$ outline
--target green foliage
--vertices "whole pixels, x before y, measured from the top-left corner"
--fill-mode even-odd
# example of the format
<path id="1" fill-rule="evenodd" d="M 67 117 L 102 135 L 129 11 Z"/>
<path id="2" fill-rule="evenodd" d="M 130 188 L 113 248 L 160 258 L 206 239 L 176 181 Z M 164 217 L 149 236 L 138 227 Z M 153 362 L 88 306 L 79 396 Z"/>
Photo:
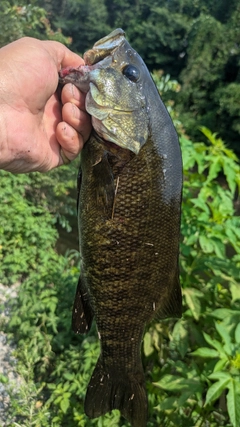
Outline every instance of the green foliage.
<path id="1" fill-rule="evenodd" d="M 179 100 L 179 110 L 182 113 L 181 118 L 189 135 L 197 136 L 197 125 L 204 125 L 213 129 L 219 133 L 228 141 L 235 142 L 234 148 L 239 152 L 239 142 L 240 130 L 239 126 L 240 112 L 240 105 L 239 101 L 240 89 L 240 73 L 239 50 L 240 32 L 238 23 L 240 18 L 240 8 L 239 3 L 232 2 L 226 6 L 228 19 L 218 19 L 224 17 L 217 12 L 215 17 L 208 14 L 203 13 L 193 22 L 188 36 L 189 44 L 187 50 L 187 63 L 179 78 L 182 83 L 182 90 Z"/>
<path id="2" fill-rule="evenodd" d="M 167 320 L 160 323 L 153 323 L 147 330 L 144 338 L 143 351 L 149 401 L 149 427 L 167 426 L 196 427 L 238 426 L 240 422 L 239 406 L 240 402 L 240 282 L 240 218 L 235 214 L 234 201 L 240 186 L 240 172 L 236 156 L 224 144 L 222 140 L 205 128 L 201 128 L 209 143 L 194 143 L 185 137 L 181 137 L 185 179 L 183 192 L 181 262 L 181 280 L 183 289 L 184 317 L 176 322 Z M 87 336 L 77 336 L 71 333 L 71 311 L 78 275 L 78 256 L 74 251 L 64 257 L 55 253 L 56 233 L 54 227 L 56 209 L 59 201 L 65 197 L 65 205 L 71 204 L 69 191 L 59 184 L 53 193 L 54 184 L 66 181 L 70 190 L 77 172 L 74 166 L 69 169 L 65 167 L 47 175 L 31 174 L 27 176 L 2 173 L 1 236 L 4 253 L 1 268 L 1 278 L 6 283 L 12 283 L 17 277 L 22 279 L 17 300 L 12 302 L 12 313 L 9 328 L 18 342 L 16 353 L 23 381 L 17 395 L 11 392 L 11 412 L 9 416 L 9 425 L 29 427 L 35 425 L 41 427 L 79 426 L 128 427 L 126 422 L 117 411 L 95 420 L 89 420 L 84 414 L 83 405 L 86 388 L 99 353 L 99 346 L 94 327 Z M 15 424 L 11 424 L 11 416 L 15 416 Z M 43 183 L 41 192 L 41 178 Z"/>
<path id="3" fill-rule="evenodd" d="M 235 154 L 225 146 L 222 140 L 205 128 L 201 128 L 208 140 L 208 144 L 192 142 L 184 137 L 181 138 L 185 177 L 182 215 L 181 276 L 185 310 L 183 318 L 176 322 L 172 330 L 157 324 L 153 326 L 145 336 L 144 349 L 148 365 L 158 360 L 161 367 L 161 373 L 157 370 L 150 375 L 152 381 L 162 392 L 155 401 L 157 409 L 166 426 L 230 426 L 238 427 L 240 420 L 240 395 L 239 391 L 240 365 L 239 327 L 240 321 L 240 251 L 239 234 L 240 218 L 235 215 L 233 200 L 240 186 L 239 175 L 240 170 Z M 150 386 L 152 393 L 158 393 Z M 164 338 L 159 338 L 160 331 Z"/>
<path id="4" fill-rule="evenodd" d="M 1 263 L 0 280 L 2 283 L 11 284 L 23 279 L 27 275 L 37 272 L 44 275 L 48 264 L 48 272 L 52 272 L 52 266 L 59 258 L 54 249 L 54 247 L 57 237 L 57 233 L 53 225 L 56 224 L 65 228 L 70 232 L 71 228 L 67 219 L 72 215 L 76 216 L 76 201 L 71 198 L 70 194 L 76 183 L 77 170 L 75 161 L 70 168 L 63 167 L 61 171 L 55 170 L 43 176 L 38 173 L 34 173 L 27 175 L 14 175 L 0 170 L 1 182 L 1 195 L 0 214 L 1 218 L 0 231 L 0 259 Z M 73 191 L 74 197 L 77 191 Z M 67 204 L 65 200 L 70 200 Z"/>
<path id="5" fill-rule="evenodd" d="M 203 125 L 219 133 L 239 153 L 240 121 L 240 76 L 239 48 L 240 44 L 240 9 L 239 0 L 228 2 L 224 0 L 173 0 L 169 1 L 141 0 L 136 1 L 120 0 L 59 0 L 36 0 L 37 4 L 46 9 L 52 26 L 56 30 L 60 28 L 73 39 L 72 48 L 81 54 L 92 46 L 98 39 L 117 27 L 122 27 L 126 32 L 128 40 L 143 58 L 151 71 L 155 69 L 162 70 L 181 83 L 182 89 L 174 98 L 183 124 L 188 134 L 195 139 L 199 138 L 198 126 Z"/>
<path id="6" fill-rule="evenodd" d="M 20 2 L 13 0 L 2 0 L 0 6 L 0 48 L 8 43 L 25 36 L 34 37 L 41 39 L 49 39 L 59 41 L 66 44 L 70 44 L 70 39 L 63 36 L 60 30 L 54 31 L 53 30 L 48 19 L 46 11 L 38 5 L 38 1 L 32 1 L 29 5 L 29 1 L 23 0 Z"/>
<path id="7" fill-rule="evenodd" d="M 107 23 L 107 9 L 103 0 L 67 0 L 69 1 L 55 2 L 41 2 L 49 10 L 51 21 L 56 28 L 61 28 L 66 34 L 70 36 L 72 40 L 72 44 L 71 48 L 82 54 L 96 42 L 96 41 L 110 32 L 110 28 Z"/>
<path id="8" fill-rule="evenodd" d="M 236 155 L 223 143 L 222 139 L 204 127 L 200 128 L 206 142 L 194 143 L 185 136 L 181 137 L 185 176 L 183 196 L 181 253 L 180 260 L 184 305 L 184 317 L 176 322 L 168 320 L 150 325 L 144 337 L 143 350 L 149 400 L 149 427 L 209 427 L 238 427 L 240 422 L 240 219 L 235 210 L 239 207 L 240 170 Z M 98 340 L 94 329 L 85 337 L 76 336 L 70 332 L 71 311 L 78 275 L 78 254 L 72 250 L 64 257 L 55 251 L 58 237 L 56 226 L 70 230 L 69 218 L 75 216 L 75 183 L 78 167 L 74 164 L 46 174 L 11 175 L 1 171 L 0 238 L 0 281 L 7 286 L 20 281 L 18 298 L 11 303 L 11 320 L 8 330 L 19 344 L 16 353 L 19 363 L 17 369 L 23 378 L 19 390 L 11 389 L 7 376 L 1 375 L 0 382 L 8 386 L 11 396 L 11 411 L 7 422 L 9 426 L 67 427 L 107 427 L 128 426 L 117 411 L 95 420 L 89 420 L 83 413 L 83 402 L 87 384 L 99 353 Z M 197 126 L 203 123 L 231 139 L 239 136 L 239 1 L 184 0 L 139 2 L 82 0 L 21 2 L 3 0 L 0 5 L 0 46 L 25 35 L 69 42 L 56 28 L 61 27 L 73 39 L 73 47 L 81 53 L 112 28 L 123 26 L 131 42 L 152 68 L 164 69 L 175 77 L 185 67 L 182 77 L 181 113 L 189 133 L 197 135 Z M 180 89 L 178 83 L 155 71 L 153 77 L 178 128 L 183 129 L 173 108 L 172 94 Z"/>
<path id="9" fill-rule="evenodd" d="M 239 153 L 240 121 L 240 66 L 239 57 L 240 35 L 240 9 L 239 0 L 228 2 L 224 0 L 158 0 L 140 1 L 116 0 L 35 0 L 29 3 L 25 0 L 2 0 L 0 7 L 0 46 L 25 35 L 36 37 L 42 39 L 54 39 L 70 45 L 72 49 L 82 54 L 99 39 L 115 28 L 122 27 L 126 32 L 127 37 L 131 44 L 144 59 L 150 70 L 163 70 L 181 83 L 182 89 L 174 98 L 182 122 L 188 134 L 195 139 L 199 138 L 198 126 L 203 125 L 220 134 L 223 139 Z M 62 32 L 68 36 L 64 37 Z"/>

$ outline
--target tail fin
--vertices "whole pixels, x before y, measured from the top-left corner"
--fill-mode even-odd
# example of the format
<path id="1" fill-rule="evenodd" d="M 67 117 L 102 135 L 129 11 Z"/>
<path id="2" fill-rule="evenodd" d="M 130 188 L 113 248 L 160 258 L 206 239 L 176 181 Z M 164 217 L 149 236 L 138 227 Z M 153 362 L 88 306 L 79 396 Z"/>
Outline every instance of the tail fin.
<path id="1" fill-rule="evenodd" d="M 145 386 L 144 374 L 142 368 L 135 374 L 134 373 L 118 372 L 115 368 L 109 369 L 104 369 L 99 358 L 88 387 L 85 402 L 85 413 L 90 418 L 96 418 L 114 409 L 119 409 L 121 413 L 132 425 L 132 427 L 146 427 L 147 419 L 147 398 Z"/>

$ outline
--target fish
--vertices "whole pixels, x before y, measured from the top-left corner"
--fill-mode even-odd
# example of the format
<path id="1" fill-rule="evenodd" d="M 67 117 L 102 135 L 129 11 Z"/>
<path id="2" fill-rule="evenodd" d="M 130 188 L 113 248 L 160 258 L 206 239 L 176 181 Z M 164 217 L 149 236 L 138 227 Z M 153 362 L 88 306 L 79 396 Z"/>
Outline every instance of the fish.
<path id="1" fill-rule="evenodd" d="M 182 181 L 182 160 L 177 133 L 144 61 L 128 42 L 122 29 L 117 29 L 98 41 L 84 55 L 85 65 L 75 69 L 71 67 L 60 71 L 60 84 L 71 82 L 86 94 L 86 110 L 91 116 L 93 130 L 81 153 L 78 206 L 78 221 L 81 262 L 80 275 L 73 308 L 72 321 L 73 331 L 83 334 L 90 330 L 93 319 L 95 319 L 100 343 L 100 355 L 87 388 L 84 407 L 88 417 L 96 418 L 116 408 L 135 427 L 146 427 L 148 416 L 148 403 L 144 373 L 141 357 L 141 346 L 146 325 L 154 319 L 162 319 L 170 317 L 182 317 L 182 298 L 179 277 L 179 251 Z"/>

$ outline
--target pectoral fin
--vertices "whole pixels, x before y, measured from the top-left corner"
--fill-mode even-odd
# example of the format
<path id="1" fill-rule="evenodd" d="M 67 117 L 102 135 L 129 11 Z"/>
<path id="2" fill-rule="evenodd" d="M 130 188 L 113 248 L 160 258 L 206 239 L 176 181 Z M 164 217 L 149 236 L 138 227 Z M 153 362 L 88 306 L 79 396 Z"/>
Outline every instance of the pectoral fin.
<path id="1" fill-rule="evenodd" d="M 96 164 L 93 168 L 93 172 L 96 184 L 96 202 L 100 209 L 103 206 L 105 213 L 108 218 L 111 218 L 114 200 L 115 194 L 114 178 L 113 176 L 112 169 L 108 161 L 107 155 L 105 155 L 100 162 Z"/>
<path id="2" fill-rule="evenodd" d="M 82 173 L 81 166 L 78 171 L 77 184 L 77 211 L 78 213 L 79 205 L 80 191 L 81 187 L 82 177 Z"/>
<path id="3" fill-rule="evenodd" d="M 77 288 L 73 307 L 72 316 L 72 328 L 74 332 L 78 334 L 82 334 L 86 333 L 90 330 L 94 314 L 91 306 L 89 294 L 85 285 L 84 284 L 84 280 L 80 276 Z"/>

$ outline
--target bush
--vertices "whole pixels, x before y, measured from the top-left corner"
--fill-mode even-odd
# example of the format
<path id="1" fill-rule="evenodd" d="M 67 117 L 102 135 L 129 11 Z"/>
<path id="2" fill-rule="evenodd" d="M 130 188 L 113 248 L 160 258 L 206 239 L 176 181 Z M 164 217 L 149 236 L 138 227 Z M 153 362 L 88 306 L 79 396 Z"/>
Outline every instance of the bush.
<path id="1" fill-rule="evenodd" d="M 215 134 L 204 128 L 202 130 L 209 143 L 194 143 L 185 137 L 181 138 L 184 167 L 184 182 L 182 216 L 182 235 L 180 259 L 184 309 L 183 318 L 177 321 L 170 320 L 154 323 L 147 328 L 143 344 L 143 360 L 145 368 L 149 401 L 149 418 L 148 427 L 233 426 L 240 426 L 240 326 L 240 291 L 239 276 L 240 254 L 240 220 L 235 211 L 240 183 L 240 172 L 236 157 Z M 60 186 L 52 204 L 54 184 L 58 173 L 58 182 L 65 182 L 66 168 L 40 178 L 40 174 L 20 175 L 16 176 L 2 173 L 1 234 L 2 265 L 0 279 L 9 284 L 21 279 L 21 284 L 17 301 L 12 306 L 12 313 L 9 330 L 18 342 L 17 355 L 19 362 L 19 369 L 25 380 L 17 398 L 12 395 L 12 413 L 17 419 L 17 423 L 7 425 L 68 427 L 113 426 L 129 426 L 117 411 L 95 420 L 90 420 L 84 415 L 83 404 L 86 388 L 99 353 L 99 346 L 94 327 L 86 337 L 76 336 L 70 330 L 72 304 L 79 272 L 77 266 L 78 256 L 74 251 L 64 256 L 55 253 L 57 235 L 54 225 L 58 196 L 67 207 L 76 170 L 68 169 L 68 190 Z M 44 189 L 41 197 L 41 178 Z M 68 205 L 73 206 L 72 199 Z"/>

